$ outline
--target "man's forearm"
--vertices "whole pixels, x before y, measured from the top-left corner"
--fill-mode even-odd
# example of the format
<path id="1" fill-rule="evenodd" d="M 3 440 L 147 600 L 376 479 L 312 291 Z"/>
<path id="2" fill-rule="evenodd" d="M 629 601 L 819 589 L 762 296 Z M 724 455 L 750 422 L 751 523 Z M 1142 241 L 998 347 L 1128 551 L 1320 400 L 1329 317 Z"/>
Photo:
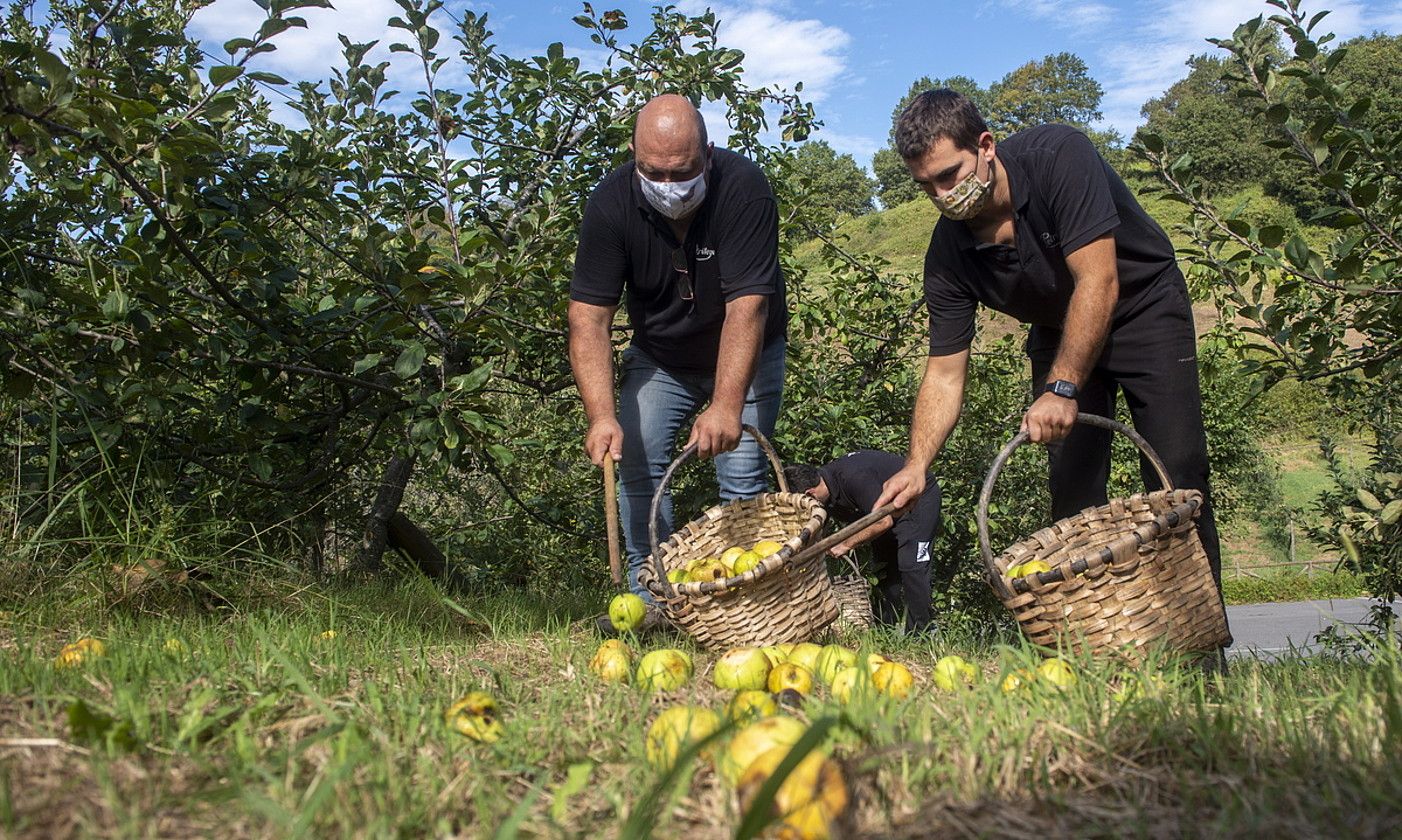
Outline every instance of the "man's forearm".
<path id="1" fill-rule="evenodd" d="M 762 295 L 750 295 L 735 299 L 726 305 L 726 315 L 722 328 L 711 405 L 738 414 L 743 407 L 748 390 L 756 371 L 762 347 L 767 314 L 768 298 Z"/>
<path id="2" fill-rule="evenodd" d="M 569 359 L 588 423 L 615 417 L 613 379 L 613 352 L 609 334 L 613 314 L 612 309 L 571 302 L 569 312 Z"/>
<path id="3" fill-rule="evenodd" d="M 968 350 L 951 356 L 929 357 L 914 409 L 907 466 L 916 466 L 922 471 L 926 471 L 944 445 L 956 424 L 961 410 L 969 355 Z"/>
<path id="4" fill-rule="evenodd" d="M 1108 235 L 1091 243 L 1068 257 L 1068 265 L 1076 280 L 1076 286 L 1069 303 L 1062 330 L 1062 338 L 1048 375 L 1048 381 L 1063 379 L 1080 386 L 1085 384 L 1103 349 L 1118 298 L 1118 281 L 1113 238 Z"/>

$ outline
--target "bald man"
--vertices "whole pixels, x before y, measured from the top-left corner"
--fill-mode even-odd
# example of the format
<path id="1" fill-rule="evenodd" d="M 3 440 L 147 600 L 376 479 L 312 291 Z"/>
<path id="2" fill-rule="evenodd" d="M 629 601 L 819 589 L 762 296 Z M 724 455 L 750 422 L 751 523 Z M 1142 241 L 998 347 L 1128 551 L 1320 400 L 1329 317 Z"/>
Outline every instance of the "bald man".
<path id="1" fill-rule="evenodd" d="M 569 358 L 588 421 L 585 450 L 597 466 L 609 452 L 618 463 L 630 588 L 651 603 L 651 597 L 638 583 L 637 574 L 650 550 L 647 521 L 651 500 L 674 453 L 679 431 L 691 421 L 686 444 L 696 443 L 700 457 L 714 459 L 722 499 L 753 498 L 767 489 L 767 464 L 755 441 L 740 433 L 743 422 L 772 435 L 782 396 L 787 315 L 784 284 L 777 253 L 778 221 L 774 196 L 764 173 L 750 160 L 709 143 L 703 118 L 694 106 L 681 96 L 663 95 L 652 100 L 639 112 L 630 149 L 635 159 L 609 174 L 590 196 L 581 226 L 569 307 Z M 623 354 L 616 412 L 611 328 L 621 298 L 626 297 L 631 342 Z M 659 535 L 665 539 L 673 527 L 670 497 L 662 505 Z"/>

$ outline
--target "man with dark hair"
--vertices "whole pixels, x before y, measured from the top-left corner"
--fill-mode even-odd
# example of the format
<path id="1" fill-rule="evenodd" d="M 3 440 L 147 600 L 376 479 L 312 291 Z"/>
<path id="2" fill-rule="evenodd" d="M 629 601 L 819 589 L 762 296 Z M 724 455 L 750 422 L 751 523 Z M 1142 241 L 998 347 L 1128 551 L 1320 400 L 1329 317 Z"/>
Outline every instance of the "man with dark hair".
<path id="1" fill-rule="evenodd" d="M 636 575 L 649 551 L 648 520 L 650 502 L 670 461 L 679 430 L 694 417 L 687 444 L 696 444 L 701 458 L 714 458 L 722 499 L 750 498 L 767 490 L 767 463 L 755 440 L 742 436 L 742 422 L 772 435 L 780 405 L 784 375 L 787 313 L 777 246 L 778 219 L 774 196 L 763 172 L 745 157 L 709 144 L 701 115 L 688 99 L 666 94 L 648 102 L 639 112 L 631 145 L 634 159 L 608 175 L 589 198 L 582 221 L 569 302 L 569 358 L 588 421 L 584 448 L 597 466 L 608 453 L 619 463 L 620 497 L 631 589 L 650 602 Z M 623 354 L 616 414 L 611 331 L 619 302 L 626 293 L 631 342 Z M 673 526 L 670 499 L 664 499 L 659 527 L 664 538 Z"/>
<path id="2" fill-rule="evenodd" d="M 887 482 L 877 504 L 912 505 L 923 493 L 927 471 L 951 432 L 961 412 L 977 306 L 981 303 L 1032 325 L 1025 345 L 1032 364 L 1033 402 L 1021 421 L 1033 441 L 1048 444 L 1054 517 L 1062 519 L 1086 507 L 1105 503 L 1110 461 L 1110 432 L 1074 423 L 1078 411 L 1113 417 L 1118 391 L 1123 393 L 1136 428 L 1160 455 L 1175 486 L 1200 490 L 1205 500 L 1197 529 L 1220 587 L 1220 552 L 1208 488 L 1208 465 L 1190 300 L 1169 239 L 1083 134 L 1067 126 L 1047 125 L 1024 130 L 996 143 L 973 104 L 952 90 L 921 93 L 900 115 L 894 136 L 910 174 L 944 216 L 935 226 L 925 259 L 924 290 L 929 318 L 929 356 L 913 417 L 909 452 L 904 467 Z M 1145 461 L 1140 468 L 1147 487 L 1157 489 L 1158 479 Z"/>
<path id="3" fill-rule="evenodd" d="M 876 618 L 882 624 L 895 625 L 903 618 L 907 634 L 933 631 L 931 616 L 931 579 L 930 546 L 940 522 L 940 490 L 932 475 L 928 476 L 924 490 L 911 509 L 899 516 L 888 516 L 830 551 L 836 557 L 870 541 L 877 574 L 873 603 Z M 792 492 L 806 492 L 822 503 L 837 521 L 851 523 L 873 512 L 885 482 L 906 463 L 901 456 L 877 450 L 859 450 L 819 467 L 799 463 L 785 468 L 785 477 Z"/>

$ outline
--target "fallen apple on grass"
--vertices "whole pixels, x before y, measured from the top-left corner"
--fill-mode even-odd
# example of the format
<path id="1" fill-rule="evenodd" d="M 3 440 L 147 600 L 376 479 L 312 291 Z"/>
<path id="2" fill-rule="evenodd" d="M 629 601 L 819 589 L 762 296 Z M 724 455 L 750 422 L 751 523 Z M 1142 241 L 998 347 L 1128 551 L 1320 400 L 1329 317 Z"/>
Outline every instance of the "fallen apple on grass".
<path id="1" fill-rule="evenodd" d="M 807 729 L 806 725 L 795 718 L 782 714 L 764 718 L 749 724 L 735 734 L 717 761 L 717 771 L 726 783 L 733 786 L 753 761 L 764 753 L 776 747 L 789 748 L 799 740 Z"/>
<path id="2" fill-rule="evenodd" d="M 726 652 L 717 660 L 712 673 L 714 683 L 719 688 L 729 690 L 761 689 L 766 687 L 771 669 L 768 657 L 759 648 L 737 648 Z"/>
<path id="3" fill-rule="evenodd" d="M 498 704 L 491 694 L 483 691 L 474 691 L 466 695 L 448 708 L 445 713 L 445 723 L 455 731 L 476 741 L 490 743 L 499 740 L 503 731 L 503 725 L 500 719 Z"/>
<path id="4" fill-rule="evenodd" d="M 806 668 L 794 662 L 785 662 L 773 668 L 770 672 L 767 687 L 773 693 L 778 694 L 786 690 L 792 690 L 805 698 L 811 694 L 813 686 L 813 673 Z"/>
<path id="5" fill-rule="evenodd" d="M 646 614 L 646 604 L 640 596 L 632 593 L 624 593 L 616 596 L 611 600 L 608 610 L 610 621 L 617 631 L 626 632 L 635 629 L 642 621 Z"/>
<path id="6" fill-rule="evenodd" d="M 878 692 L 897 699 L 906 699 L 911 693 L 914 683 L 913 675 L 905 665 L 895 662 L 887 662 L 871 674 L 871 682 Z"/>
<path id="7" fill-rule="evenodd" d="M 972 686 L 976 680 L 978 672 L 975 666 L 957 655 L 948 655 L 937 661 L 932 672 L 932 682 L 942 691 L 953 692 L 962 687 Z"/>
<path id="8" fill-rule="evenodd" d="M 645 753 L 650 764 L 663 773 L 674 765 L 680 752 L 686 747 L 699 742 L 717 731 L 721 725 L 721 720 L 715 712 L 703 707 L 683 705 L 668 708 L 658 715 L 649 728 L 645 737 Z"/>
<path id="9" fill-rule="evenodd" d="M 635 675 L 635 680 L 638 687 L 648 691 L 669 691 L 677 689 L 686 683 L 692 675 L 693 669 L 691 657 L 683 651 L 672 649 L 662 649 L 647 653 L 640 659 Z"/>

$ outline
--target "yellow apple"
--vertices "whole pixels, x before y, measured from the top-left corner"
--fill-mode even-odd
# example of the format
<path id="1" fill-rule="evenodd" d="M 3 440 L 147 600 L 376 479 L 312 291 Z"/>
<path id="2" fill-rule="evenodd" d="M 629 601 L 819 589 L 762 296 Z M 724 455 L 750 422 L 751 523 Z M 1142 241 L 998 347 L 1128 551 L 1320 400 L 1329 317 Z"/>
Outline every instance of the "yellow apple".
<path id="1" fill-rule="evenodd" d="M 1038 676 L 1059 689 L 1067 688 L 1077 683 L 1078 679 L 1071 665 L 1065 660 L 1058 657 L 1047 659 L 1040 663 L 1037 669 Z"/>
<path id="2" fill-rule="evenodd" d="M 974 683 L 977 676 L 977 668 L 958 655 L 950 655 L 941 658 L 936 662 L 932 674 L 932 679 L 937 688 L 947 692 L 952 692 L 963 686 L 970 686 Z"/>
<path id="3" fill-rule="evenodd" d="M 780 645 L 766 646 L 761 649 L 769 660 L 772 667 L 787 661 L 789 651 L 794 647 L 790 644 L 782 644 Z"/>
<path id="4" fill-rule="evenodd" d="M 631 654 L 625 646 L 611 645 L 605 644 L 600 646 L 592 658 L 589 664 L 590 669 L 602 680 L 608 682 L 627 682 L 631 676 L 632 664 Z M 608 640 L 615 642 L 619 640 Z"/>
<path id="5" fill-rule="evenodd" d="M 99 640 L 89 637 L 83 637 L 74 642 L 64 646 L 55 660 L 55 667 L 60 669 L 78 666 L 105 655 L 105 645 Z"/>
<path id="6" fill-rule="evenodd" d="M 800 665 L 811 672 L 816 673 L 817 669 L 816 665 L 819 654 L 823 651 L 823 647 L 809 642 L 805 642 L 792 646 L 786 661 Z"/>
<path id="7" fill-rule="evenodd" d="M 834 678 L 830 687 L 830 692 L 835 700 L 845 705 L 850 703 L 855 699 L 866 696 L 872 687 L 871 675 L 862 668 L 854 666 L 842 669 Z"/>
<path id="8" fill-rule="evenodd" d="M 783 544 L 772 540 L 761 540 L 754 545 L 750 550 L 756 554 L 761 559 L 765 558 L 778 552 L 783 548 Z"/>
<path id="9" fill-rule="evenodd" d="M 727 784 L 734 785 L 751 762 L 764 753 L 776 747 L 789 748 L 800 739 L 806 730 L 805 724 L 792 717 L 782 714 L 764 718 L 749 724 L 737 732 L 717 761 L 717 771 Z"/>
<path id="10" fill-rule="evenodd" d="M 830 644 L 822 649 L 815 663 L 816 667 L 815 672 L 826 684 L 830 685 L 838 672 L 847 667 L 851 667 L 857 665 L 857 656 L 855 652 L 840 645 Z"/>
<path id="11" fill-rule="evenodd" d="M 674 649 L 662 649 L 647 653 L 640 660 L 634 677 L 639 688 L 650 691 L 669 691 L 674 690 L 685 684 L 691 677 L 693 669 L 691 658 L 685 652 Z"/>
<path id="12" fill-rule="evenodd" d="M 688 582 L 689 578 L 687 571 L 683 568 L 678 568 L 668 571 L 666 576 L 668 581 L 674 584 Z"/>
<path id="13" fill-rule="evenodd" d="M 736 560 L 732 570 L 734 575 L 739 575 L 752 570 L 758 566 L 763 558 L 759 554 L 749 551 L 741 554 Z"/>
<path id="14" fill-rule="evenodd" d="M 501 736 L 503 728 L 497 703 L 489 693 L 482 691 L 474 691 L 466 695 L 447 709 L 444 716 L 446 724 L 455 731 L 474 740 L 488 743 L 497 741 Z"/>
<path id="15" fill-rule="evenodd" d="M 780 818 L 798 814 L 804 808 L 815 806 L 821 813 L 823 824 L 845 811 L 849 803 L 849 795 L 840 767 L 820 749 L 815 749 L 803 757 L 781 783 L 772 801 L 772 815 Z M 778 745 L 757 756 L 741 774 L 736 787 L 742 813 L 750 810 L 759 791 L 792 750 L 790 745 Z"/>
<path id="16" fill-rule="evenodd" d="M 733 568 L 738 557 L 746 551 L 742 546 L 731 546 L 722 553 L 719 558 L 722 563 L 728 568 Z"/>
<path id="17" fill-rule="evenodd" d="M 904 699 L 908 697 L 913 688 L 913 675 L 905 665 L 895 662 L 888 662 L 877 669 L 871 676 L 872 683 L 878 692 L 897 699 Z"/>
<path id="18" fill-rule="evenodd" d="M 761 689 L 766 687 L 771 668 L 768 659 L 759 648 L 737 648 L 726 652 L 717 661 L 713 670 L 713 681 L 718 688 L 729 690 L 738 690 Z"/>
<path id="19" fill-rule="evenodd" d="M 784 662 L 774 667 L 770 672 L 767 686 L 770 691 L 777 694 L 785 690 L 790 689 L 805 697 L 811 693 L 813 685 L 813 676 L 811 671 L 794 662 Z"/>
<path id="20" fill-rule="evenodd" d="M 765 691 L 759 690 L 744 690 L 737 693 L 726 706 L 726 717 L 739 724 L 743 724 L 778 714 L 778 706 L 772 695 Z"/>
<path id="21" fill-rule="evenodd" d="M 874 673 L 877 668 L 891 661 L 883 655 L 878 653 L 869 653 L 866 657 L 866 667 L 869 672 Z"/>
<path id="22" fill-rule="evenodd" d="M 646 605 L 642 598 L 632 593 L 625 593 L 616 596 L 611 600 L 608 611 L 610 620 L 616 630 L 623 632 L 632 630 L 641 623 L 646 613 Z"/>
<path id="23" fill-rule="evenodd" d="M 1025 669 L 1021 669 L 1007 674 L 1001 684 L 1001 690 L 1005 693 L 1012 693 L 1031 686 L 1036 677 L 1035 671 Z"/>
<path id="24" fill-rule="evenodd" d="M 717 731 L 721 725 L 720 717 L 713 711 L 703 707 L 681 705 L 667 708 L 654 720 L 645 737 L 645 750 L 648 761 L 656 769 L 664 772 L 672 767 L 681 751 L 686 747 L 699 742 Z"/>
<path id="25" fill-rule="evenodd" d="M 1034 573 L 1047 572 L 1051 570 L 1050 565 L 1041 560 L 1033 560 L 1010 567 L 1006 575 L 1011 579 L 1025 577 Z"/>
<path id="26" fill-rule="evenodd" d="M 726 568 L 718 558 L 707 558 L 689 571 L 690 582 L 704 582 L 722 580 L 730 576 Z"/>

